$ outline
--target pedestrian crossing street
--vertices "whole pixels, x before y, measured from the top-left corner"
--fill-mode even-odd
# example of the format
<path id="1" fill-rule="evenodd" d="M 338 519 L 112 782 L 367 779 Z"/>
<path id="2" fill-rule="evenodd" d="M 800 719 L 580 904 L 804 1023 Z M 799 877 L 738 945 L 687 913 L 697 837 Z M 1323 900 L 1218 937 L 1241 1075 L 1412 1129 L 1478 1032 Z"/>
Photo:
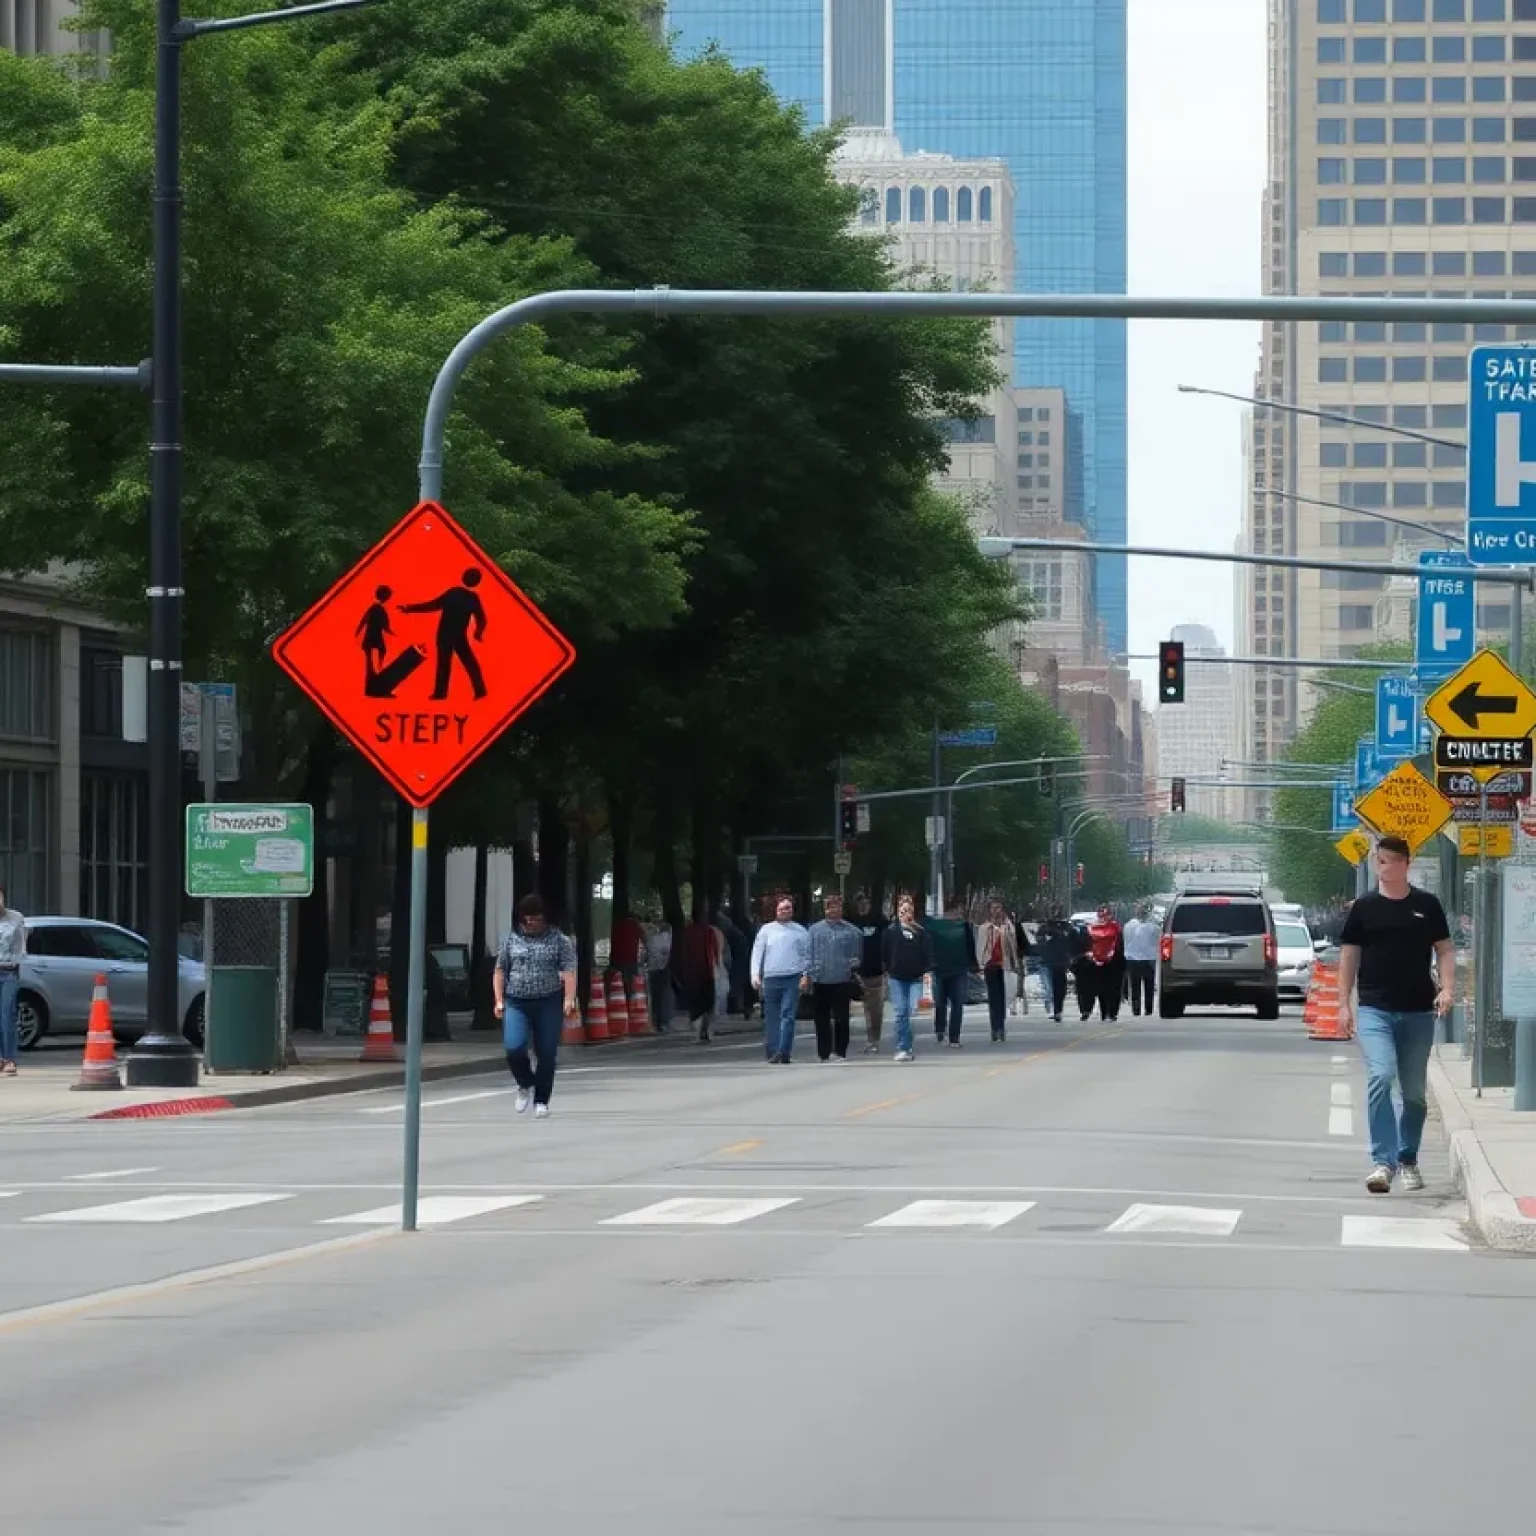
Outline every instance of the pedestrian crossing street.
<path id="1" fill-rule="evenodd" d="M 953 1234 L 1016 1240 L 1133 1239 L 1390 1250 L 1473 1251 L 1461 1222 L 1451 1217 L 1382 1210 L 1346 1214 L 1322 1204 L 1259 1202 L 1251 1209 L 1236 1204 L 1132 1202 L 1105 1192 L 1058 1193 L 1039 1199 L 902 1198 L 915 1190 L 812 1190 L 774 1195 L 673 1194 L 661 1199 L 620 1185 L 541 1192 L 422 1193 L 417 1222 L 423 1228 L 466 1227 L 526 1235 L 614 1235 L 638 1231 L 659 1234 L 728 1229 L 757 1236 Z M 165 1190 L 102 1201 L 76 1186 L 0 1190 L 0 1225 L 11 1229 L 199 1223 L 236 1229 L 397 1227 L 401 1218 L 399 1203 L 361 1203 L 358 1191 L 318 1188 L 278 1190 Z"/>

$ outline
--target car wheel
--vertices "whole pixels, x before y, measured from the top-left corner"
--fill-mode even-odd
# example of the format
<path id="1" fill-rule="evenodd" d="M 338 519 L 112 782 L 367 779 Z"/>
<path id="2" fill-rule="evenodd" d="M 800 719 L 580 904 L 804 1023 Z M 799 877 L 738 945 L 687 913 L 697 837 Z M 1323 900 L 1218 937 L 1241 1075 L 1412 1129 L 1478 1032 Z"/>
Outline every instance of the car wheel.
<path id="1" fill-rule="evenodd" d="M 1159 1016 L 1164 1019 L 1178 1019 L 1184 1017 L 1185 1005 L 1181 1002 L 1169 1001 L 1165 996 L 1159 999 Z"/>
<path id="2" fill-rule="evenodd" d="M 1257 1017 L 1261 1020 L 1273 1021 L 1280 1017 L 1280 1002 L 1277 996 L 1259 1001 L 1257 1005 Z"/>
<path id="3" fill-rule="evenodd" d="M 17 1001 L 18 1045 L 23 1052 L 34 1049 L 48 1029 L 49 1017 L 46 1003 L 35 993 L 22 990 Z"/>
<path id="4" fill-rule="evenodd" d="M 205 995 L 199 995 L 190 1006 L 183 1024 L 183 1036 L 199 1050 L 205 1049 Z"/>

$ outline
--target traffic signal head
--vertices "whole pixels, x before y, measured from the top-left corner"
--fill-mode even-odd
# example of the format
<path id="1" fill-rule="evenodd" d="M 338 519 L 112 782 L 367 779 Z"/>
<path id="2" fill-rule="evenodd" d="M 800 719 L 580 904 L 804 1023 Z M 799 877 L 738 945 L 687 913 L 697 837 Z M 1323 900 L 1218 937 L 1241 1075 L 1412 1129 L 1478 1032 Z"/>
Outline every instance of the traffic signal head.
<path id="1" fill-rule="evenodd" d="M 1161 643 L 1159 667 L 1159 702 L 1164 704 L 1181 703 L 1185 702 L 1185 650 L 1183 642 L 1171 641 Z"/>
<path id="2" fill-rule="evenodd" d="M 1186 811 L 1186 781 L 1182 778 L 1174 778 L 1171 785 L 1170 800 L 1170 807 L 1173 812 L 1182 813 Z"/>
<path id="3" fill-rule="evenodd" d="M 1052 765 L 1042 764 L 1039 770 L 1039 789 L 1042 796 L 1049 797 L 1053 795 L 1054 785 L 1054 778 Z"/>
<path id="4" fill-rule="evenodd" d="M 857 803 L 852 801 L 843 801 L 840 810 L 840 839 L 844 847 L 853 844 L 857 836 Z"/>

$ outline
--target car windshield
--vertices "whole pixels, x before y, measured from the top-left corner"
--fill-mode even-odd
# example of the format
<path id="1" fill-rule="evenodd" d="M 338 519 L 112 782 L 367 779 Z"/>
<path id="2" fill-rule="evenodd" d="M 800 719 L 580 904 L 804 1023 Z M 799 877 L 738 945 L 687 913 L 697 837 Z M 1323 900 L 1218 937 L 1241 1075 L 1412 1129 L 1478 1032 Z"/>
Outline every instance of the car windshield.
<path id="1" fill-rule="evenodd" d="M 1310 932 L 1304 925 L 1282 922 L 1277 925 L 1277 942 L 1279 947 L 1293 949 L 1309 949 L 1313 946 Z"/>
<path id="2" fill-rule="evenodd" d="M 1230 936 L 1261 936 L 1266 930 L 1264 910 L 1258 903 L 1212 900 L 1182 903 L 1174 909 L 1170 931 L 1174 934 L 1218 934 Z"/>

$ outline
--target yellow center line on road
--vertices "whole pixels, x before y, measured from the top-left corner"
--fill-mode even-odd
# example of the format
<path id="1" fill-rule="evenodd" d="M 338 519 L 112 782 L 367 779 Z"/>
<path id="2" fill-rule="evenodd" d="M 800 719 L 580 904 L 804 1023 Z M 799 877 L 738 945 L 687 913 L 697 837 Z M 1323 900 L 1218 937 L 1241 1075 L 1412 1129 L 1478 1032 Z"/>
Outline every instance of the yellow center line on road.
<path id="1" fill-rule="evenodd" d="M 857 1108 L 848 1112 L 845 1118 L 855 1118 L 890 1109 L 918 1101 L 926 1095 L 917 1093 L 884 1100 Z"/>
<path id="2" fill-rule="evenodd" d="M 762 1139 L 750 1139 L 728 1145 L 719 1149 L 718 1155 L 725 1155 L 742 1154 L 755 1150 L 763 1145 Z"/>

